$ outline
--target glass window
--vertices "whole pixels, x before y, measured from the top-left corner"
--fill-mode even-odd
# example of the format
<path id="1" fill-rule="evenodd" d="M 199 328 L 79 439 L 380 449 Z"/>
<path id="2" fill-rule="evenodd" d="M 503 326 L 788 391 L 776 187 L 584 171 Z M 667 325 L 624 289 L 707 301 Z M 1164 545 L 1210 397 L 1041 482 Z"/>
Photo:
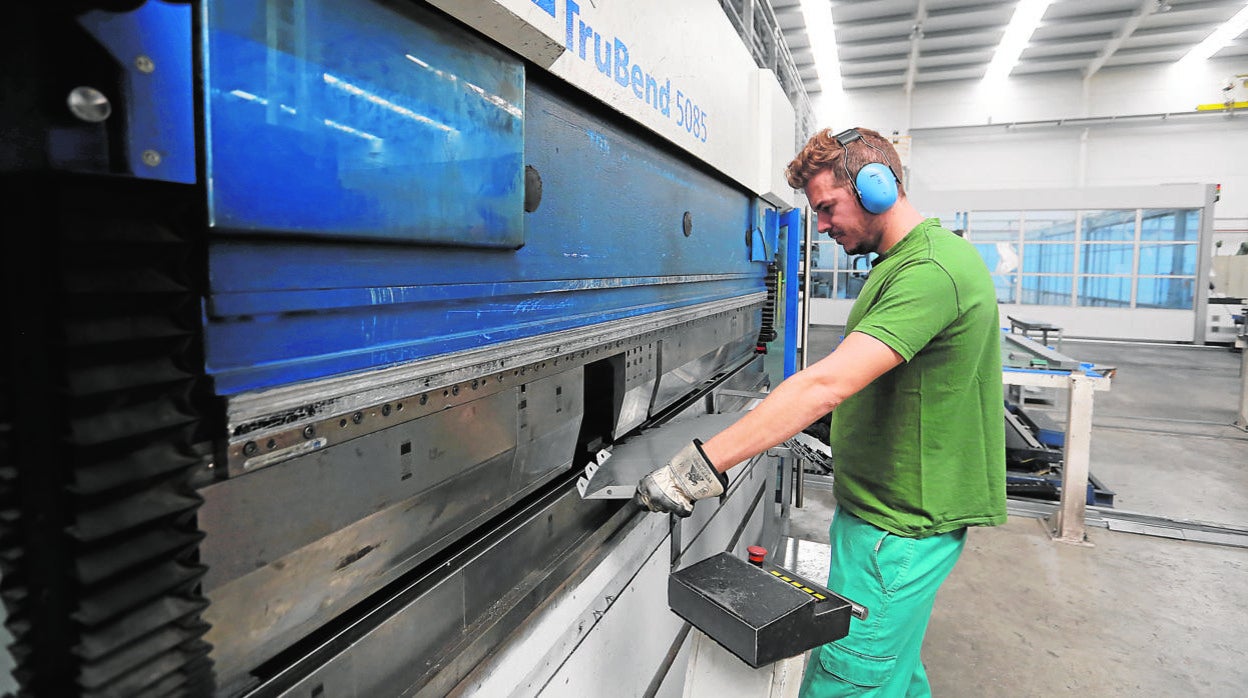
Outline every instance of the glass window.
<path id="1" fill-rule="evenodd" d="M 833 298 L 833 287 L 834 273 L 830 272 L 812 271 L 810 281 L 810 298 Z"/>
<path id="2" fill-rule="evenodd" d="M 925 218 L 935 218 L 939 219 L 941 226 L 956 233 L 960 230 L 964 230 L 965 222 L 962 214 L 952 211 L 947 211 L 927 212 L 922 212 Z"/>
<path id="3" fill-rule="evenodd" d="M 1138 282 L 1138 287 L 1136 307 L 1179 309 L 1190 309 L 1194 307 L 1193 291 L 1194 285 L 1194 278 L 1171 278 L 1139 277 Z"/>
<path id="4" fill-rule="evenodd" d="M 1142 212 L 1141 229 L 1141 239 L 1152 241 L 1186 241 L 1195 242 L 1199 240 L 1200 224 L 1200 211 L 1196 209 L 1147 209 Z"/>
<path id="5" fill-rule="evenodd" d="M 1080 278 L 1078 300 L 1078 305 L 1090 307 L 1131 307 L 1131 291 L 1132 281 L 1130 277 L 1091 277 L 1085 276 Z"/>
<path id="6" fill-rule="evenodd" d="M 1136 209 L 1128 210 L 1091 210 L 1082 212 L 1082 238 L 1086 241 L 1126 241 L 1135 239 L 1135 227 Z"/>
<path id="7" fill-rule="evenodd" d="M 1071 241 L 1075 240 L 1076 214 L 1072 211 L 1027 211 L 1024 217 L 1024 239 L 1028 241 Z"/>
<path id="8" fill-rule="evenodd" d="M 1141 244 L 1140 249 L 1139 275 L 1179 275 L 1194 276 L 1196 272 L 1197 244 L 1162 244 Z"/>
<path id="9" fill-rule="evenodd" d="M 824 268 L 842 270 L 857 270 L 865 272 L 870 270 L 872 261 L 879 256 L 874 253 L 869 253 L 865 255 L 848 255 L 842 246 L 833 241 L 829 240 L 823 244 L 824 250 L 821 254 L 829 256 L 824 261 Z M 835 265 L 830 264 L 833 254 L 835 259 Z"/>
<path id="10" fill-rule="evenodd" d="M 1026 304 L 1053 305 L 1069 305 L 1071 301 L 1072 283 L 1073 277 L 1068 275 L 1056 276 L 1039 276 L 1023 274 L 1021 278 L 1021 303 Z"/>
<path id="11" fill-rule="evenodd" d="M 991 270 L 996 270 L 1001 260 L 1001 256 L 995 244 L 981 244 L 973 245 L 984 261 L 987 267 Z"/>
<path id="12" fill-rule="evenodd" d="M 1015 291 L 1017 275 L 1013 274 L 993 274 L 992 277 L 996 291 L 997 299 L 999 303 L 1016 303 Z"/>
<path id="13" fill-rule="evenodd" d="M 1054 244 L 1030 243 L 1023 245 L 1023 271 L 1033 273 L 1062 273 L 1069 274 L 1074 272 L 1074 244 Z"/>
<path id="14" fill-rule="evenodd" d="M 859 295 L 864 284 L 865 284 L 867 275 L 865 272 L 837 272 L 838 287 L 836 291 L 835 297 L 841 299 L 856 299 Z"/>
<path id="15" fill-rule="evenodd" d="M 1115 244 L 1084 244 L 1081 249 L 1080 272 L 1086 274 L 1129 276 L 1133 274 L 1134 244 Z"/>
<path id="16" fill-rule="evenodd" d="M 1116 209 L 1005 211 L 972 211 L 956 216 L 966 225 L 968 238 L 992 274 L 998 301 L 1004 303 L 1122 308 L 1139 307 L 1188 309 L 1193 308 L 1203 209 Z"/>
<path id="17" fill-rule="evenodd" d="M 972 243 L 990 271 L 997 274 L 1003 274 L 1018 271 L 1019 261 L 1018 244 L 1009 242 L 1001 241 L 1000 242 L 978 243 Z"/>
<path id="18" fill-rule="evenodd" d="M 848 255 L 846 264 L 842 269 L 847 269 L 864 276 L 869 272 L 875 259 L 879 256 L 874 253 L 864 255 Z"/>
<path id="19" fill-rule="evenodd" d="M 824 271 L 812 271 L 810 282 L 810 298 L 841 299 L 856 299 L 865 281 L 865 274 L 855 273 Z"/>
<path id="20" fill-rule="evenodd" d="M 812 242 L 811 249 L 811 270 L 835 270 L 838 257 L 834 248 L 840 247 L 834 242 Z"/>
<path id="21" fill-rule="evenodd" d="M 976 242 L 1003 240 L 1011 241 L 1017 240 L 1021 225 L 1021 213 L 1017 212 L 987 211 L 975 211 L 967 214 L 967 238 Z"/>

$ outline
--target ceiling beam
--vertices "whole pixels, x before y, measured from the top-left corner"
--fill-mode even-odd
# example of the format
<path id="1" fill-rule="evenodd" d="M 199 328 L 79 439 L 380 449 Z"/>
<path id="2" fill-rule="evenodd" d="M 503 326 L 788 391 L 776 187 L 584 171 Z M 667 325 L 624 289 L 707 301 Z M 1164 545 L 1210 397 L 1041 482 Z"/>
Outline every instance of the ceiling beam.
<path id="1" fill-rule="evenodd" d="M 908 14 L 892 14 L 890 15 L 875 16 L 867 19 L 848 21 L 838 21 L 836 25 L 838 29 L 843 28 L 847 31 L 868 30 L 881 24 L 908 22 L 912 19 L 912 15 Z"/>
<path id="2" fill-rule="evenodd" d="M 1009 1 L 994 0 L 976 4 L 967 4 L 942 8 L 934 8 L 928 11 L 928 16 L 932 18 L 944 18 L 964 16 L 974 17 L 979 16 L 986 12 L 999 12 L 1007 16 L 1012 13 L 1014 3 Z"/>
<path id="3" fill-rule="evenodd" d="M 986 25 L 961 26 L 957 28 L 923 32 L 925 39 L 944 39 L 949 38 L 960 39 L 970 36 L 985 34 L 992 35 L 992 42 L 994 46 L 999 42 L 1001 32 L 1002 34 L 1007 26 L 1006 22 Z"/>
<path id="4" fill-rule="evenodd" d="M 1114 55 L 1122 45 L 1135 31 L 1143 20 L 1154 12 L 1157 8 L 1157 0 L 1142 0 L 1135 11 L 1122 27 L 1083 71 L 1083 76 L 1085 80 L 1089 79 L 1104 66 L 1107 61 Z"/>
<path id="5" fill-rule="evenodd" d="M 1098 32 L 1075 35 L 1069 35 L 1053 38 L 1038 40 L 1034 39 L 1028 43 L 1029 48 L 1061 47 L 1074 44 L 1091 43 L 1101 44 L 1116 37 L 1117 32 Z"/>
<path id="6" fill-rule="evenodd" d="M 1135 32 L 1135 37 L 1150 37 L 1187 34 L 1194 39 L 1193 46 L 1219 26 L 1222 22 L 1207 22 L 1195 23 L 1173 24 L 1160 27 L 1151 27 Z"/>
<path id="7" fill-rule="evenodd" d="M 920 51 L 920 45 L 923 34 L 923 29 L 927 16 L 926 0 L 918 0 L 918 4 L 914 18 L 914 24 L 910 36 L 910 46 L 908 66 L 905 77 L 904 91 L 907 96 L 912 93 L 918 68 L 918 62 Z"/>

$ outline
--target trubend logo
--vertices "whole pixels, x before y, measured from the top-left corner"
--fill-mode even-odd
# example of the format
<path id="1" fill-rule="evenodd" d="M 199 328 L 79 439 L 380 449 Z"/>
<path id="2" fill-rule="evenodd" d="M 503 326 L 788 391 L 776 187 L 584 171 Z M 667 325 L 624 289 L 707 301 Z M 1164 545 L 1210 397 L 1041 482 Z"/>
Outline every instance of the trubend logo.
<path id="1" fill-rule="evenodd" d="M 583 61 L 588 61 L 591 49 L 595 66 L 600 73 L 613 80 L 622 87 L 630 89 L 632 95 L 652 108 L 664 117 L 673 118 L 672 99 L 675 94 L 677 126 L 683 128 L 698 141 L 706 142 L 709 135 L 709 114 L 678 89 L 673 92 L 670 77 L 660 83 L 657 77 L 645 70 L 636 62 L 631 60 L 627 44 L 620 37 L 605 37 L 582 18 L 580 5 L 573 0 L 562 0 L 565 29 L 565 48 Z M 558 18 L 559 0 L 531 0 L 535 5 L 553 18 Z"/>

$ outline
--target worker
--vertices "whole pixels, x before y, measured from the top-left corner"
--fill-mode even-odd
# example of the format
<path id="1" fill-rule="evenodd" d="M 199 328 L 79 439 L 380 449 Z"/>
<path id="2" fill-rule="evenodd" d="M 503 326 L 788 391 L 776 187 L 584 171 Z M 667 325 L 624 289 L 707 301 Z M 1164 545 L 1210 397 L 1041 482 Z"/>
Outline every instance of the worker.
<path id="1" fill-rule="evenodd" d="M 814 135 L 786 169 L 790 185 L 804 190 L 819 228 L 852 255 L 878 254 L 847 320 L 844 338 L 831 354 L 780 383 L 754 409 L 704 443 L 696 440 L 637 484 L 636 501 L 651 511 L 689 516 L 696 500 L 720 496 L 728 486 L 725 471 L 786 440 L 831 411 L 830 444 L 835 463 L 834 488 L 836 507 L 830 527 L 831 556 L 829 588 L 867 607 L 870 613 L 843 638 L 813 650 L 804 678 L 802 696 L 922 696 L 931 693 L 919 653 L 937 592 L 963 550 L 967 527 L 998 525 L 1006 521 L 1003 394 L 998 308 L 990 273 L 971 244 L 918 212 L 907 198 L 899 176 L 900 160 L 888 139 L 862 127 L 835 134 L 826 129 Z"/>

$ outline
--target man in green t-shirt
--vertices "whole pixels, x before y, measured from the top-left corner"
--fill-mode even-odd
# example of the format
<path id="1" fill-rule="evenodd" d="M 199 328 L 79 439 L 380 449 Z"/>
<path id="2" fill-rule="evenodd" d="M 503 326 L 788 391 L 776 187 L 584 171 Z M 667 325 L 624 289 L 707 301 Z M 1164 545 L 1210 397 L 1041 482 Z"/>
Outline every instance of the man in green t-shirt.
<path id="1" fill-rule="evenodd" d="M 639 483 L 636 500 L 650 510 L 689 516 L 696 500 L 721 495 L 727 483 L 725 471 L 786 440 L 831 411 L 830 443 L 835 461 L 834 492 L 838 506 L 830 527 L 832 551 L 829 587 L 871 610 L 865 621 L 855 621 L 848 636 L 813 651 L 801 693 L 804 697 L 849 695 L 920 696 L 931 694 L 919 654 L 937 590 L 961 555 L 967 526 L 998 525 L 1006 521 L 1003 394 L 998 312 L 993 284 L 986 266 L 970 244 L 919 213 L 908 201 L 899 177 L 900 161 L 890 142 L 873 130 L 851 129 L 836 135 L 825 129 L 811 138 L 786 171 L 790 185 L 803 189 L 822 231 L 853 255 L 878 255 L 847 321 L 845 338 L 831 354 L 780 383 L 757 407 L 705 443 L 696 441 Z"/>

